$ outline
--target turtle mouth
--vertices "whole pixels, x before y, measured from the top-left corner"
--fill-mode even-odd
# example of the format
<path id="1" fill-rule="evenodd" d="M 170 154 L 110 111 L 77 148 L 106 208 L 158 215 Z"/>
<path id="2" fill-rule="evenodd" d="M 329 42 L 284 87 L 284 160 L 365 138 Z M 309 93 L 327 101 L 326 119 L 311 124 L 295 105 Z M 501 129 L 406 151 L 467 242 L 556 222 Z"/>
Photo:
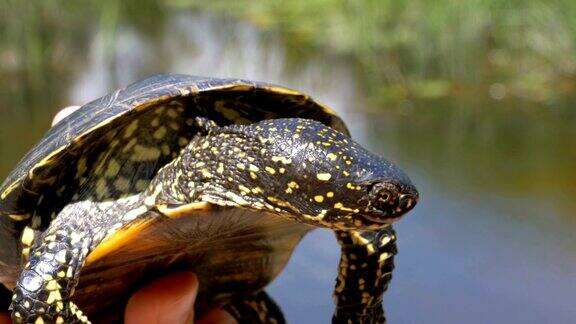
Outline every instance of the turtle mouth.
<path id="1" fill-rule="evenodd" d="M 362 215 L 363 218 L 372 223 L 381 224 L 383 225 L 392 223 L 397 217 L 396 218 L 390 217 L 385 213 L 376 210 L 372 210 Z"/>

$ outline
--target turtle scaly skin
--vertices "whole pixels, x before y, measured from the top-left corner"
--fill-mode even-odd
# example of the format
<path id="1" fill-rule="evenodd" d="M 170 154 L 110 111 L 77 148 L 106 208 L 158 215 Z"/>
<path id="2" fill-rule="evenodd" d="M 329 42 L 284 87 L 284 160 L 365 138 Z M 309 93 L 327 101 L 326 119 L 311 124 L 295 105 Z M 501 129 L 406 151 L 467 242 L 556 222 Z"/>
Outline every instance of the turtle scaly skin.
<path id="1" fill-rule="evenodd" d="M 393 164 L 369 152 L 338 130 L 338 122 L 328 113 L 308 108 L 301 110 L 303 116 L 313 110 L 322 122 L 300 117 L 269 119 L 243 124 L 228 122 L 240 117 L 216 104 L 224 113 L 195 115 L 195 109 L 207 109 L 198 103 L 207 98 L 196 97 L 192 111 L 181 101 L 131 112 L 135 116 L 121 123 L 109 120 L 74 138 L 68 146 L 33 166 L 27 177 L 4 186 L 3 199 L 10 198 L 2 210 L 11 210 L 14 223 L 2 222 L 0 239 L 4 240 L 26 220 L 33 220 L 21 229 L 20 242 L 24 263 L 15 283 L 1 279 L 13 292 L 11 307 L 13 321 L 21 323 L 67 323 L 118 320 L 125 302 L 135 289 L 162 273 L 185 270 L 196 272 L 202 284 L 196 306 L 198 313 L 215 306 L 223 306 L 240 321 L 281 324 L 284 320 L 278 308 L 263 289 L 282 270 L 300 239 L 310 230 L 318 227 L 335 230 L 342 252 L 334 295 L 336 308 L 332 321 L 336 323 L 384 323 L 382 296 L 390 281 L 396 236 L 389 225 L 415 206 L 418 194 L 408 177 Z M 229 102 L 226 91 L 207 101 L 233 104 L 241 111 L 265 112 L 246 93 Z M 69 200 L 60 207 L 47 203 L 45 187 L 59 183 L 67 183 L 61 194 Z M 41 175 L 44 182 L 31 182 L 35 195 L 16 196 L 20 183 Z M 55 173 L 56 161 L 66 154 L 77 164 L 66 173 Z M 0 274 L 9 279 L 13 267 L 1 258 Z M 38 207 L 31 213 L 23 209 L 18 201 L 33 201 Z M 93 143 L 87 140 L 97 135 L 101 138 Z M 273 90 L 270 95 L 280 95 L 281 90 Z M 176 122 L 184 115 L 185 125 Z M 283 95 L 289 97 L 295 93 L 286 91 Z"/>

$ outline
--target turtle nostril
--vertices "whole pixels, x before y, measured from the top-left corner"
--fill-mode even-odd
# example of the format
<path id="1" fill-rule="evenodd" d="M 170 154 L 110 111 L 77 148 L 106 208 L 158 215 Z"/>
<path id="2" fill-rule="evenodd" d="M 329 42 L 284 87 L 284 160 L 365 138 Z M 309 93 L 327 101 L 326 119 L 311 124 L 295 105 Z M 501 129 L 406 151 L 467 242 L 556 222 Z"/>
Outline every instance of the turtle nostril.
<path id="1" fill-rule="evenodd" d="M 410 194 L 401 194 L 399 200 L 399 206 L 401 209 L 406 211 L 411 209 L 414 207 L 415 203 L 416 200 L 414 196 Z"/>
<path id="2" fill-rule="evenodd" d="M 381 190 L 378 195 L 379 195 L 378 201 L 385 203 L 389 202 L 389 201 L 391 197 L 392 196 L 390 192 L 386 190 Z"/>

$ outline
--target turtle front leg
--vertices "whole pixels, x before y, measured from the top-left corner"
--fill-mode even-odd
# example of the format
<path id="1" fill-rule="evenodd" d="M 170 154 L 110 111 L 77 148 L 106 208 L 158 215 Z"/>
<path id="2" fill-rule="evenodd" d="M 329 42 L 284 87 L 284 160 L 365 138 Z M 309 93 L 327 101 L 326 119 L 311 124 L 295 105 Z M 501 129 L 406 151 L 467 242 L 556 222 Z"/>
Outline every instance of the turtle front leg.
<path id="1" fill-rule="evenodd" d="M 285 324 L 285 319 L 280 309 L 270 296 L 265 291 L 261 291 L 251 296 L 242 296 L 237 298 L 223 307 L 229 313 L 240 323 L 250 323 L 273 324 Z"/>
<path id="2" fill-rule="evenodd" d="M 397 251 L 395 242 L 396 238 L 395 233 L 391 226 L 378 231 L 336 231 L 336 236 L 341 248 L 341 257 L 338 276 L 334 293 L 334 298 L 336 306 L 332 321 L 334 323 L 386 323 L 382 302 L 383 294 L 388 287 L 392 274 L 393 266 L 393 257 Z"/>
<path id="3" fill-rule="evenodd" d="M 89 323 L 85 315 L 72 303 L 71 298 L 74 288 L 77 284 L 80 270 L 91 245 L 91 239 L 88 233 L 75 231 L 67 226 L 59 228 L 50 226 L 32 248 L 28 261 L 24 267 L 13 293 L 11 308 L 13 321 L 17 323 Z"/>

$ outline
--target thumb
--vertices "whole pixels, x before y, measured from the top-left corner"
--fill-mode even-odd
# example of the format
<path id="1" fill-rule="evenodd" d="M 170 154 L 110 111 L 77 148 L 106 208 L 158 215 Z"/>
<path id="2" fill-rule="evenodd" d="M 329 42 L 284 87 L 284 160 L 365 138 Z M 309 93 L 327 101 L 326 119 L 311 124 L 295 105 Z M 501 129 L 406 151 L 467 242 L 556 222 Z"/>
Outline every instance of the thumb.
<path id="1" fill-rule="evenodd" d="M 190 272 L 183 272 L 169 275 L 156 281 L 141 289 L 130 298 L 125 311 L 125 324 L 169 324 L 173 323 L 177 324 L 192 323 L 194 316 L 194 304 L 198 288 L 198 281 L 196 275 Z"/>

